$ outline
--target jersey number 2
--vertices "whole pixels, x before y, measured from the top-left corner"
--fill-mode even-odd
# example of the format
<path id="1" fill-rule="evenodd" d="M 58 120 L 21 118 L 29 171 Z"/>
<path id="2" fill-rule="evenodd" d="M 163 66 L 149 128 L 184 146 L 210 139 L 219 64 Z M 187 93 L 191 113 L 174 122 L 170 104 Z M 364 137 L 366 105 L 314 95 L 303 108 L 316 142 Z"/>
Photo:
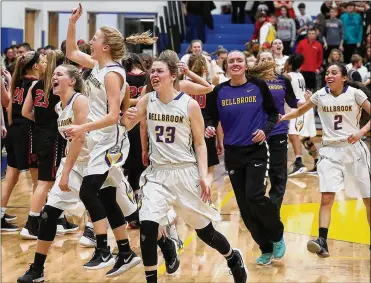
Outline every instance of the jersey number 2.
<path id="1" fill-rule="evenodd" d="M 157 126 L 155 127 L 156 135 L 156 142 L 174 143 L 175 137 L 175 127 L 168 127 L 164 128 L 163 126 Z M 165 134 L 165 138 L 163 139 L 164 134 Z"/>
<path id="2" fill-rule="evenodd" d="M 343 128 L 338 124 L 341 124 L 343 122 L 343 118 L 342 115 L 335 115 L 334 118 L 334 128 L 335 130 L 339 130 Z"/>
<path id="3" fill-rule="evenodd" d="M 34 100 L 34 106 L 38 107 L 47 108 L 49 104 L 48 98 L 44 95 L 44 91 L 40 89 L 37 89 L 36 92 L 36 96 Z M 44 96 L 44 101 L 40 102 L 40 101 Z"/>

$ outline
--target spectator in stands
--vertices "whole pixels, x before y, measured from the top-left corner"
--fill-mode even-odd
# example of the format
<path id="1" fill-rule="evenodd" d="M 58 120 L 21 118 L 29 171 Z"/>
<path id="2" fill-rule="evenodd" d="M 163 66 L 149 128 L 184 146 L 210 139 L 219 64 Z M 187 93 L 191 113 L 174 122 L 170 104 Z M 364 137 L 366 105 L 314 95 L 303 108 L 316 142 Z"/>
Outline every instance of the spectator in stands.
<path id="1" fill-rule="evenodd" d="M 363 23 L 360 15 L 355 12 L 355 4 L 350 2 L 351 3 L 347 3 L 347 12 L 341 15 L 340 19 L 342 20 L 344 28 L 344 59 L 346 63 L 350 61 L 351 56 L 355 53 L 356 48 L 360 48 L 362 40 L 363 30 Z"/>
<path id="2" fill-rule="evenodd" d="M 62 42 L 60 48 L 61 51 L 65 54 L 66 54 L 66 40 L 65 40 L 63 41 Z"/>
<path id="3" fill-rule="evenodd" d="M 10 47 L 5 49 L 4 54 L 5 56 L 4 63 L 6 70 L 12 74 L 13 72 L 16 61 L 16 55 L 13 49 L 13 48 Z"/>
<path id="4" fill-rule="evenodd" d="M 244 50 L 250 54 L 253 54 L 253 56 L 257 56 L 260 50 L 260 45 L 258 41 L 259 40 L 252 40 L 248 42 L 245 45 L 246 49 Z M 249 57 L 246 55 L 245 53 L 246 57 Z"/>
<path id="5" fill-rule="evenodd" d="M 206 26 L 213 29 L 213 19 L 211 15 L 211 11 L 215 9 L 216 7 L 212 1 L 182 1 L 182 9 L 185 16 L 186 32 L 186 41 L 190 42 L 195 39 L 199 39 L 204 43 L 206 39 Z"/>
<path id="6" fill-rule="evenodd" d="M 277 17 L 281 16 L 281 9 L 283 6 L 287 7 L 288 12 L 287 15 L 291 18 L 295 20 L 296 18 L 295 12 L 293 8 L 293 1 L 273 1 L 273 2 L 275 9 L 275 14 Z"/>
<path id="7" fill-rule="evenodd" d="M 267 42 L 263 43 L 261 50 L 262 48 L 262 52 L 271 52 L 271 48 L 272 48 L 271 44 Z"/>
<path id="8" fill-rule="evenodd" d="M 44 53 L 47 54 L 52 50 L 56 50 L 56 47 L 55 47 L 51 45 L 48 45 L 44 47 Z"/>
<path id="9" fill-rule="evenodd" d="M 349 79 L 350 79 L 357 82 L 364 83 L 369 79 L 368 69 L 364 66 L 363 65 L 363 59 L 360 55 L 356 54 L 353 54 L 351 58 L 351 63 L 346 66 L 349 71 L 348 70 L 348 75 Z"/>
<path id="10" fill-rule="evenodd" d="M 276 31 L 275 27 L 277 20 L 276 16 L 273 14 L 271 14 L 268 20 L 262 26 L 260 30 L 259 39 L 259 45 L 261 46 L 264 44 L 263 43 L 267 42 L 271 44 L 272 42 L 276 37 Z"/>
<path id="11" fill-rule="evenodd" d="M 255 23 L 253 35 L 252 34 L 251 40 L 259 40 L 259 38 L 260 30 L 262 26 L 267 20 L 267 16 L 266 12 L 262 11 L 264 12 L 257 12 L 256 17 L 256 21 Z"/>
<path id="12" fill-rule="evenodd" d="M 325 25 L 325 27 L 322 36 L 323 36 L 324 48 L 325 52 L 324 55 L 327 59 L 332 49 L 336 48 L 342 51 L 344 51 L 343 44 L 344 35 L 344 31 L 343 22 L 339 19 L 337 18 L 337 14 L 338 12 L 336 8 L 331 8 L 330 11 L 330 19 L 326 20 Z"/>
<path id="13" fill-rule="evenodd" d="M 364 56 L 364 65 L 368 70 L 370 73 L 371 69 L 371 46 L 368 46 L 366 49 Z"/>
<path id="14" fill-rule="evenodd" d="M 31 45 L 30 47 L 29 43 L 25 42 L 20 44 L 17 47 L 17 57 L 19 57 L 23 55 L 32 50 Z"/>
<path id="15" fill-rule="evenodd" d="M 304 62 L 301 68 L 301 72 L 304 78 L 306 83 L 306 87 L 311 90 L 316 90 L 316 74 L 319 74 L 320 72 L 323 61 L 323 50 L 322 46 L 319 41 L 316 40 L 316 32 L 313 28 L 308 30 L 308 34 L 307 39 L 300 41 L 296 48 L 296 53 L 302 54 L 304 57 Z"/>
<path id="16" fill-rule="evenodd" d="M 264 13 L 267 15 L 269 15 L 275 12 L 275 9 L 272 1 L 254 1 L 254 3 L 252 9 L 252 13 L 255 17 L 256 20 L 257 16 L 256 18 L 257 13 Z"/>
<path id="17" fill-rule="evenodd" d="M 245 6 L 247 1 L 231 1 L 232 7 L 232 23 L 241 23 L 241 24 L 245 23 Z"/>
<path id="18" fill-rule="evenodd" d="M 369 2 L 364 1 L 366 2 L 362 2 L 362 3 L 366 17 L 365 15 L 365 21 L 366 27 L 365 25 L 366 34 L 370 34 L 371 32 L 371 11 L 369 3 Z"/>
<path id="19" fill-rule="evenodd" d="M 296 39 L 296 25 L 294 21 L 290 16 L 288 13 L 288 8 L 285 6 L 281 6 L 280 11 L 280 15 L 277 19 L 277 31 L 276 38 L 280 39 L 282 41 L 284 48 L 283 53 L 284 51 L 284 55 L 290 55 L 291 51 L 294 46 Z"/>
<path id="20" fill-rule="evenodd" d="M 307 34 L 307 30 L 313 26 L 313 22 L 311 18 L 307 13 L 306 15 L 306 7 L 304 3 L 300 3 L 298 6 L 299 12 L 300 10 L 300 15 L 297 16 L 297 20 L 299 28 L 297 30 L 298 37 L 297 38 L 297 42 L 301 41 L 302 39 L 306 38 Z"/>
<path id="21" fill-rule="evenodd" d="M 325 1 L 321 6 L 320 10 L 322 15 L 324 15 L 325 19 L 329 19 L 330 17 L 330 10 L 332 6 L 333 2 L 334 1 Z"/>
<path id="22" fill-rule="evenodd" d="M 327 59 L 327 63 L 329 64 L 336 63 L 341 63 L 341 65 L 344 61 L 343 53 L 338 49 L 334 48 L 336 49 L 332 49 Z"/>

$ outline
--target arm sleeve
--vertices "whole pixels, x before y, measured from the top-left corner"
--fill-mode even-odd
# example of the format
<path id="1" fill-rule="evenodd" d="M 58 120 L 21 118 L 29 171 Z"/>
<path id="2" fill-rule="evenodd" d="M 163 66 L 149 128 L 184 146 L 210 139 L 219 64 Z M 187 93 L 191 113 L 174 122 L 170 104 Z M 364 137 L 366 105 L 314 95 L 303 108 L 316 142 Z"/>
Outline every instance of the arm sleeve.
<path id="1" fill-rule="evenodd" d="M 214 88 L 212 92 L 207 94 L 206 97 L 206 102 L 207 100 L 206 106 L 203 111 L 205 124 L 205 128 L 209 126 L 217 127 L 219 120 L 219 116 L 217 104 L 217 100 L 218 92 L 222 86 L 224 84 L 221 84 Z"/>
<path id="2" fill-rule="evenodd" d="M 344 26 L 342 21 L 340 19 L 339 23 L 340 25 L 339 24 L 340 31 L 340 35 L 339 33 L 340 39 L 340 40 L 344 40 Z"/>
<path id="3" fill-rule="evenodd" d="M 292 87 L 291 83 L 289 79 L 285 77 L 282 77 L 285 83 L 286 91 L 285 100 L 288 105 L 292 108 L 297 108 L 297 104 L 299 100 L 297 99 Z"/>
<path id="4" fill-rule="evenodd" d="M 318 106 L 319 92 L 320 91 L 315 92 L 310 98 L 311 102 L 316 105 Z"/>
<path id="5" fill-rule="evenodd" d="M 262 130 L 263 130 L 266 136 L 269 135 L 269 134 L 276 125 L 278 120 L 278 111 L 276 107 L 275 106 L 274 100 L 270 91 L 267 85 L 264 81 L 260 80 L 256 80 L 257 85 L 259 86 L 260 90 L 263 100 L 263 107 L 268 116 L 268 120 L 265 125 L 264 125 Z"/>
<path id="6" fill-rule="evenodd" d="M 362 90 L 358 89 L 356 89 L 355 92 L 355 98 L 356 102 L 359 106 L 363 106 L 361 105 L 367 100 L 367 96 Z"/>

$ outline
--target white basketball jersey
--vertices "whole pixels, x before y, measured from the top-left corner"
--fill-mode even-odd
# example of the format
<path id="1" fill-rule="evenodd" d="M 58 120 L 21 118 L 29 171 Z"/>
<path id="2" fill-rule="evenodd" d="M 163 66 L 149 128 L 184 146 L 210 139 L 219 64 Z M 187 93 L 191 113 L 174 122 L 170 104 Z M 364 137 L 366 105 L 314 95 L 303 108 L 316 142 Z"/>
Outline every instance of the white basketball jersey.
<path id="1" fill-rule="evenodd" d="M 124 68 L 118 63 L 112 63 L 114 64 L 108 65 L 101 69 L 99 69 L 99 64 L 96 64 L 86 81 L 87 92 L 89 99 L 89 103 L 90 111 L 88 117 L 88 121 L 95 121 L 105 116 L 108 112 L 108 101 L 106 89 L 105 84 L 105 76 L 110 72 L 115 72 L 121 75 L 125 79 L 126 76 Z M 125 94 L 125 84 L 123 84 L 120 95 L 120 106 Z M 105 132 L 110 132 L 114 130 L 115 126 L 111 126 L 98 131 Z"/>
<path id="2" fill-rule="evenodd" d="M 148 94 L 147 115 L 147 126 L 149 141 L 149 160 L 155 165 L 164 165 L 186 163 L 196 163 L 196 158 L 192 146 L 193 142 L 191 126 L 188 114 L 188 104 L 191 99 L 187 94 L 181 93 L 175 98 L 167 104 L 162 103 L 158 97 L 156 92 L 152 92 Z"/>
<path id="3" fill-rule="evenodd" d="M 289 56 L 285 55 L 281 58 L 274 58 L 275 60 L 276 66 L 275 70 L 277 74 L 282 74 L 283 72 L 285 63 L 288 58 L 288 57 Z"/>
<path id="4" fill-rule="evenodd" d="M 60 132 L 61 136 L 65 138 L 67 141 L 67 149 L 66 147 L 67 153 L 71 142 L 66 136 L 65 131 L 70 128 L 74 123 L 74 116 L 73 105 L 76 98 L 80 95 L 82 94 L 79 93 L 75 93 L 71 98 L 67 105 L 63 110 L 62 108 L 62 104 L 60 101 L 56 106 L 56 110 L 59 116 L 57 120 L 58 128 L 59 133 Z M 80 152 L 79 156 L 77 160 L 80 161 L 84 161 L 89 159 L 89 153 L 87 148 L 86 141 L 83 147 L 83 148 Z"/>
<path id="5" fill-rule="evenodd" d="M 332 95 L 329 88 L 325 87 L 313 94 L 311 98 L 311 101 L 318 106 L 318 112 L 321 120 L 323 132 L 323 144 L 329 144 L 339 142 L 345 142 L 350 135 L 360 130 L 359 120 L 361 116 L 362 110 L 361 106 L 367 98 L 366 94 L 360 90 L 349 86 L 345 86 L 343 93 L 336 97 Z"/>
<path id="6" fill-rule="evenodd" d="M 305 101 L 305 95 L 304 97 L 306 87 L 305 80 L 301 73 L 297 72 L 291 72 L 287 74 L 289 74 L 291 78 L 291 82 L 293 89 L 294 92 L 297 99 Z"/>

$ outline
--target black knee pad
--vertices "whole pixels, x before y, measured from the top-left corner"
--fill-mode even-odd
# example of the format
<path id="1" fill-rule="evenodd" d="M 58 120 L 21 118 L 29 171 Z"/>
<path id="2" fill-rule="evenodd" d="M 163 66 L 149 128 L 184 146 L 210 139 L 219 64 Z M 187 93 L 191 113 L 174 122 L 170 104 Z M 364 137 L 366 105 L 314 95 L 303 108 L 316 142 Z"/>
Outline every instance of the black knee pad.
<path id="1" fill-rule="evenodd" d="M 157 239 L 159 224 L 155 222 L 151 221 L 142 221 L 141 223 L 140 236 L 140 243 L 142 255 L 143 263 L 144 266 L 153 266 L 157 265 L 158 260 L 157 253 Z"/>
<path id="2" fill-rule="evenodd" d="M 53 241 L 55 237 L 57 229 L 57 221 L 62 213 L 64 211 L 48 205 L 47 204 L 41 214 L 40 226 L 38 235 L 38 239 L 44 241 Z"/>
<path id="3" fill-rule="evenodd" d="M 212 223 L 209 223 L 205 228 L 201 229 L 196 229 L 196 232 L 199 238 L 208 245 L 213 248 L 217 250 L 220 254 L 225 255 L 229 253 L 231 248 L 229 243 L 226 238 L 213 227 Z"/>
<path id="4" fill-rule="evenodd" d="M 108 187 L 99 191 L 99 197 L 104 207 L 106 212 L 107 218 L 112 229 L 114 229 L 121 226 L 126 224 L 126 221 L 123 213 L 121 209 L 116 200 L 116 192 L 117 188 L 113 187 Z"/>
<path id="5" fill-rule="evenodd" d="M 139 215 L 139 210 L 136 210 L 135 212 L 128 216 L 125 216 L 125 218 L 127 222 L 135 224 L 136 226 L 140 226 Z"/>
<path id="6" fill-rule="evenodd" d="M 79 194 L 81 200 L 84 204 L 86 208 L 89 212 L 92 222 L 95 222 L 106 218 L 106 212 L 102 203 L 98 195 L 99 191 L 107 177 L 108 173 L 107 171 L 105 174 L 97 175 L 93 175 L 85 176 L 83 179 Z"/>

